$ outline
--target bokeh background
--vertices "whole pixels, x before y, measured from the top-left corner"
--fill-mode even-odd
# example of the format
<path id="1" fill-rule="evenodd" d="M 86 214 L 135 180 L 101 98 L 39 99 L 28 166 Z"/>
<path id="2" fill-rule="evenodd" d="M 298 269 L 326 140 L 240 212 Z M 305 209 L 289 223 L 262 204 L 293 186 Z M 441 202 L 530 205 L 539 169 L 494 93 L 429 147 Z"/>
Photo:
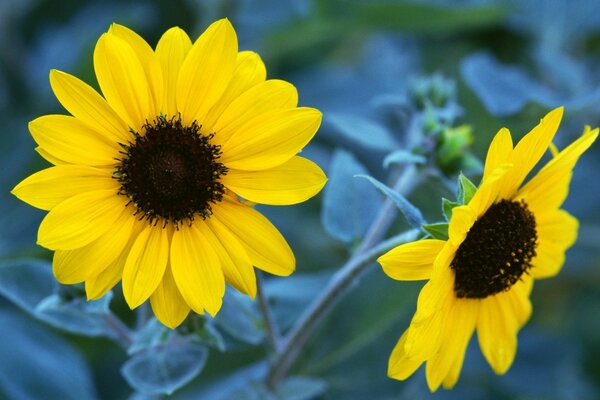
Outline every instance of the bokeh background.
<path id="1" fill-rule="evenodd" d="M 320 108 L 325 115 L 321 131 L 304 152 L 331 174 L 331 157 L 349 157 L 354 166 L 388 183 L 392 173 L 382 165 L 387 154 L 407 145 L 407 136 L 427 127 L 428 112 L 452 125 L 470 125 L 472 136 L 471 152 L 482 158 L 493 135 L 504 125 L 520 138 L 551 108 L 565 104 L 566 114 L 555 143 L 561 148 L 578 136 L 585 125 L 600 126 L 600 3 L 595 0 L 404 0 L 156 0 L 150 1 L 0 0 L 0 399 L 127 399 L 160 398 L 142 393 L 144 385 L 120 369 L 131 357 L 93 321 L 93 310 L 86 309 L 89 326 L 81 323 L 82 313 L 61 314 L 61 319 L 41 315 L 39 303 L 45 295 L 58 294 L 62 300 L 82 296 L 76 289 L 59 288 L 50 278 L 50 252 L 36 246 L 36 231 L 43 213 L 17 201 L 9 192 L 22 178 L 48 165 L 35 153 L 27 122 L 43 114 L 65 113 L 50 91 L 48 73 L 51 68 L 67 71 L 97 87 L 91 62 L 95 41 L 114 21 L 133 28 L 154 46 L 162 33 L 171 26 L 180 26 L 194 38 L 213 20 L 226 16 L 235 24 L 241 49 L 256 50 L 265 59 L 269 77 L 285 79 L 298 86 L 301 104 Z M 597 142 L 577 165 L 566 209 L 580 219 L 580 239 L 568 253 L 565 267 L 557 278 L 537 283 L 532 295 L 534 307 L 532 319 L 519 334 L 519 348 L 515 363 L 504 377 L 495 376 L 481 355 L 475 338 L 471 343 L 459 383 L 453 390 L 429 394 L 422 369 L 404 383 L 386 378 L 387 357 L 411 318 L 421 283 L 392 282 L 375 263 L 358 279 L 313 336 L 280 399 L 600 399 L 600 147 Z M 286 208 L 266 207 L 262 209 L 286 235 L 298 258 L 297 272 L 289 279 L 265 277 L 267 294 L 284 332 L 346 258 L 364 231 L 336 233 L 336 226 L 322 227 L 323 201 L 339 182 L 331 182 L 333 188 L 301 205 Z M 232 302 L 217 326 L 225 346 L 212 346 L 203 369 L 188 371 L 190 382 L 173 394 L 176 399 L 264 398 L 256 380 L 265 369 L 264 333 L 253 304 Z M 429 177 L 409 198 L 430 221 L 440 220 L 440 196 L 452 198 L 452 170 L 442 178 Z M 356 206 L 367 221 L 381 201 L 376 192 L 348 181 L 353 189 L 333 204 L 337 211 Z M 126 309 L 118 287 L 112 299 L 97 305 L 99 313 L 109 308 L 133 328 L 140 316 Z M 471 162 L 468 174 L 478 183 L 476 163 Z M 407 227 L 399 220 L 390 231 L 394 234 Z M 57 305 L 46 299 L 46 310 Z M 337 180 L 348 171 L 336 171 Z"/>

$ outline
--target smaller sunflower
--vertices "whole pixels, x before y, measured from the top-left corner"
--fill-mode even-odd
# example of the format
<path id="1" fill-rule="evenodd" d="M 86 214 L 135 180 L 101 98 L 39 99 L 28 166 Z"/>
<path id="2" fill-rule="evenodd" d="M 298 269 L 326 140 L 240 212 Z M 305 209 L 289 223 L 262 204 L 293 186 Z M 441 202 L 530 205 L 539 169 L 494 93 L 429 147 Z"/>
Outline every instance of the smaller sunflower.
<path id="1" fill-rule="evenodd" d="M 53 273 L 63 285 L 84 282 L 88 299 L 100 298 L 121 280 L 125 299 L 132 309 L 149 300 L 156 317 L 165 325 L 175 329 L 190 312 L 216 314 L 221 307 L 226 283 L 253 298 L 257 290 L 254 266 L 272 274 L 286 276 L 295 270 L 295 257 L 279 230 L 249 204 L 287 205 L 303 202 L 318 193 L 327 179 L 317 164 L 297 155 L 318 131 L 322 114 L 314 108 L 299 107 L 296 87 L 282 80 L 266 79 L 266 68 L 256 52 L 239 51 L 236 32 L 227 18 L 211 24 L 194 42 L 177 26 L 166 31 L 154 49 L 134 31 L 115 23 L 99 38 L 94 51 L 94 68 L 103 96 L 74 76 L 54 70 L 50 74 L 50 82 L 57 99 L 71 115 L 45 115 L 28 124 L 40 154 L 55 166 L 35 173 L 17 185 L 11 192 L 23 201 L 48 212 L 38 231 L 38 244 L 54 251 Z"/>
<path id="2" fill-rule="evenodd" d="M 433 393 L 441 385 L 449 389 L 457 383 L 467 346 L 475 330 L 483 354 L 495 373 L 504 374 L 510 367 L 517 351 L 517 333 L 530 317 L 532 308 L 529 297 L 535 279 L 550 278 L 559 272 L 565 260 L 565 251 L 576 241 L 578 221 L 561 207 L 567 195 L 573 169 L 578 159 L 596 140 L 599 131 L 586 128 L 582 136 L 559 153 L 524 185 L 525 179 L 549 147 L 561 121 L 563 107 L 552 111 L 514 147 L 508 129 L 501 129 L 493 140 L 488 151 L 481 185 L 467 204 L 453 207 L 448 229 L 448 240 L 427 239 L 399 246 L 377 259 L 386 274 L 395 280 L 428 280 L 419 295 L 416 312 L 409 327 L 400 338 L 389 359 L 388 374 L 392 379 L 405 380 L 425 362 L 428 386 Z"/>

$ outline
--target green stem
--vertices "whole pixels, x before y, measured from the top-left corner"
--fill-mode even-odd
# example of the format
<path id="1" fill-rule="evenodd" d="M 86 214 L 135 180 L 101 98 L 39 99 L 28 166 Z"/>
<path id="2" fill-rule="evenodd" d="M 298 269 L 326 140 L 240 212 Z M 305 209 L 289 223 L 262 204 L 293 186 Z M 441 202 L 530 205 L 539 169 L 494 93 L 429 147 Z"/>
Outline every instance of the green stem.
<path id="1" fill-rule="evenodd" d="M 261 273 L 257 273 L 256 277 L 257 281 L 257 298 L 259 306 L 260 312 L 261 312 L 267 333 L 268 338 L 276 354 L 278 353 L 281 345 L 281 339 L 277 327 L 275 323 L 269 306 L 268 301 L 264 293 L 263 286 L 263 281 Z"/>
<path id="2" fill-rule="evenodd" d="M 368 230 L 364 238 L 352 256 L 331 279 L 323 292 L 312 303 L 294 325 L 284 340 L 281 350 L 272 364 L 267 376 L 266 383 L 271 390 L 275 389 L 288 373 L 301 353 L 306 343 L 322 319 L 330 310 L 337 299 L 344 293 L 346 288 L 360 275 L 372 261 L 385 252 L 399 245 L 417 239 L 418 231 L 412 230 L 387 240 L 375 246 L 384 236 L 392 222 L 397 211 L 394 203 L 387 198 L 377 216 Z M 413 166 L 408 166 L 398 179 L 393 189 L 404 194 L 408 193 L 416 187 L 420 180 Z"/>

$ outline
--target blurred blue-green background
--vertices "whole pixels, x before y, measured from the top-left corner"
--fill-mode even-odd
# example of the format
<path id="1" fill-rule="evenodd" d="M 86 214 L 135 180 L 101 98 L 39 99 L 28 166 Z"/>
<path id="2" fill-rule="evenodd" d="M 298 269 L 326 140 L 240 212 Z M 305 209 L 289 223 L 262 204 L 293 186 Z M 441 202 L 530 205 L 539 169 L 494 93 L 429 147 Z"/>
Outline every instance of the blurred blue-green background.
<path id="1" fill-rule="evenodd" d="M 304 152 L 331 174 L 330 165 L 333 155 L 353 158 L 359 168 L 388 183 L 392 174 L 382 166 L 386 154 L 411 144 L 410 135 L 428 126 L 418 100 L 425 96 L 433 106 L 435 118 L 472 126 L 472 152 L 482 158 L 496 130 L 507 125 L 515 137 L 522 137 L 550 108 L 565 104 L 566 114 L 555 143 L 561 148 L 581 134 L 584 125 L 600 126 L 600 3 L 595 0 L 408 0 L 205 0 L 99 1 L 61 0 L 0 0 L 0 258 L 3 268 L 12 267 L 11 274 L 0 274 L 0 399 L 139 399 L 152 397 L 133 390 L 120 369 L 130 356 L 98 329 L 59 329 L 66 322 L 42 323 L 33 310 L 43 297 L 57 291 L 49 271 L 50 252 L 36 246 L 36 230 L 44 213 L 17 201 L 9 192 L 24 176 L 48 166 L 36 153 L 26 123 L 43 114 L 65 113 L 50 91 L 48 73 L 53 67 L 71 73 L 96 86 L 91 57 L 96 39 L 115 21 L 138 31 L 153 47 L 162 33 L 171 26 L 181 26 L 195 39 L 215 18 L 229 17 L 238 33 L 240 48 L 258 51 L 267 65 L 268 77 L 286 79 L 298 87 L 301 104 L 320 108 L 324 114 L 323 128 Z M 392 282 L 375 263 L 351 288 L 320 327 L 292 372 L 295 377 L 278 396 L 289 399 L 600 399 L 600 147 L 596 143 L 578 164 L 565 208 L 581 220 L 579 240 L 568 253 L 564 269 L 557 278 L 537 283 L 533 293 L 534 314 L 519 336 L 519 350 L 513 367 L 504 377 L 495 376 L 481 355 L 475 339 L 471 343 L 460 380 L 454 390 L 429 394 L 422 369 L 404 383 L 386 378 L 387 358 L 411 318 L 421 283 Z M 279 325 L 285 331 L 346 258 L 363 231 L 335 235 L 321 224 L 323 193 L 302 206 L 262 208 L 287 237 L 298 258 L 297 272 L 290 278 L 265 277 L 267 293 Z M 223 322 L 226 350 L 211 348 L 202 373 L 189 375 L 191 382 L 173 394 L 176 399 L 263 398 L 254 380 L 263 373 L 268 352 L 261 344 L 265 335 L 254 325 L 240 325 L 241 339 Z M 445 178 L 429 177 L 410 197 L 430 221 L 441 220 L 439 198 L 454 196 L 445 181 L 453 178 L 450 171 Z M 377 194 L 359 189 L 338 208 L 357 206 L 368 221 L 381 201 Z M 117 288 L 109 308 L 133 328 L 136 323 Z M 400 220 L 392 228 L 393 234 L 406 227 Z"/>

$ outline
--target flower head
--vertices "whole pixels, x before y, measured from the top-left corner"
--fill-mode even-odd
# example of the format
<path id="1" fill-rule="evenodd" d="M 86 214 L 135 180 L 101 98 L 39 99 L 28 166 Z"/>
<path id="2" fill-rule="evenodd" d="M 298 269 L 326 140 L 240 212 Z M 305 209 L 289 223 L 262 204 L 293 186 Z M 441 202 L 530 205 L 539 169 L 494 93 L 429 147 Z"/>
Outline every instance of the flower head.
<path id="1" fill-rule="evenodd" d="M 293 253 L 279 231 L 246 201 L 274 205 L 297 204 L 317 194 L 327 179 L 317 164 L 296 155 L 312 138 L 320 125 L 321 113 L 313 108 L 297 107 L 298 95 L 293 85 L 281 80 L 266 80 L 266 69 L 257 53 L 238 50 L 236 34 L 228 19 L 213 23 L 193 44 L 181 28 L 167 30 L 154 51 L 138 34 L 116 23 L 98 40 L 94 53 L 94 68 L 103 96 L 74 76 L 54 70 L 50 74 L 51 89 L 70 115 L 45 115 L 28 124 L 39 153 L 55 166 L 34 174 L 15 186 L 13 193 L 25 202 L 49 212 L 40 225 L 37 243 L 54 251 L 53 270 L 57 279 L 64 284 L 84 282 L 88 298 L 97 300 L 121 280 L 127 304 L 133 309 L 149 299 L 157 318 L 170 327 L 177 327 L 190 312 L 215 314 L 220 310 L 226 282 L 252 297 L 257 293 L 254 266 L 276 275 L 289 275 L 296 268 Z"/>
<path id="2" fill-rule="evenodd" d="M 587 128 L 582 136 L 560 152 L 527 182 L 523 182 L 551 144 L 564 110 L 559 108 L 551 112 L 513 148 L 511 135 L 507 129 L 500 130 L 491 144 L 487 155 L 482 182 L 469 202 L 453 208 L 448 230 L 448 240 L 427 239 L 399 246 L 378 258 L 385 273 L 396 280 L 428 280 L 419 296 L 415 315 L 390 356 L 388 376 L 402 381 L 412 375 L 424 361 L 429 388 L 434 392 L 442 383 L 447 389 L 455 385 L 460 373 L 467 345 L 475 330 L 484 356 L 497 374 L 504 374 L 510 367 L 516 354 L 518 330 L 529 320 L 532 309 L 529 297 L 535 279 L 547 278 L 556 275 L 564 263 L 566 250 L 575 242 L 579 221 L 560 208 L 566 197 L 573 169 L 579 157 L 597 139 L 598 131 Z"/>

